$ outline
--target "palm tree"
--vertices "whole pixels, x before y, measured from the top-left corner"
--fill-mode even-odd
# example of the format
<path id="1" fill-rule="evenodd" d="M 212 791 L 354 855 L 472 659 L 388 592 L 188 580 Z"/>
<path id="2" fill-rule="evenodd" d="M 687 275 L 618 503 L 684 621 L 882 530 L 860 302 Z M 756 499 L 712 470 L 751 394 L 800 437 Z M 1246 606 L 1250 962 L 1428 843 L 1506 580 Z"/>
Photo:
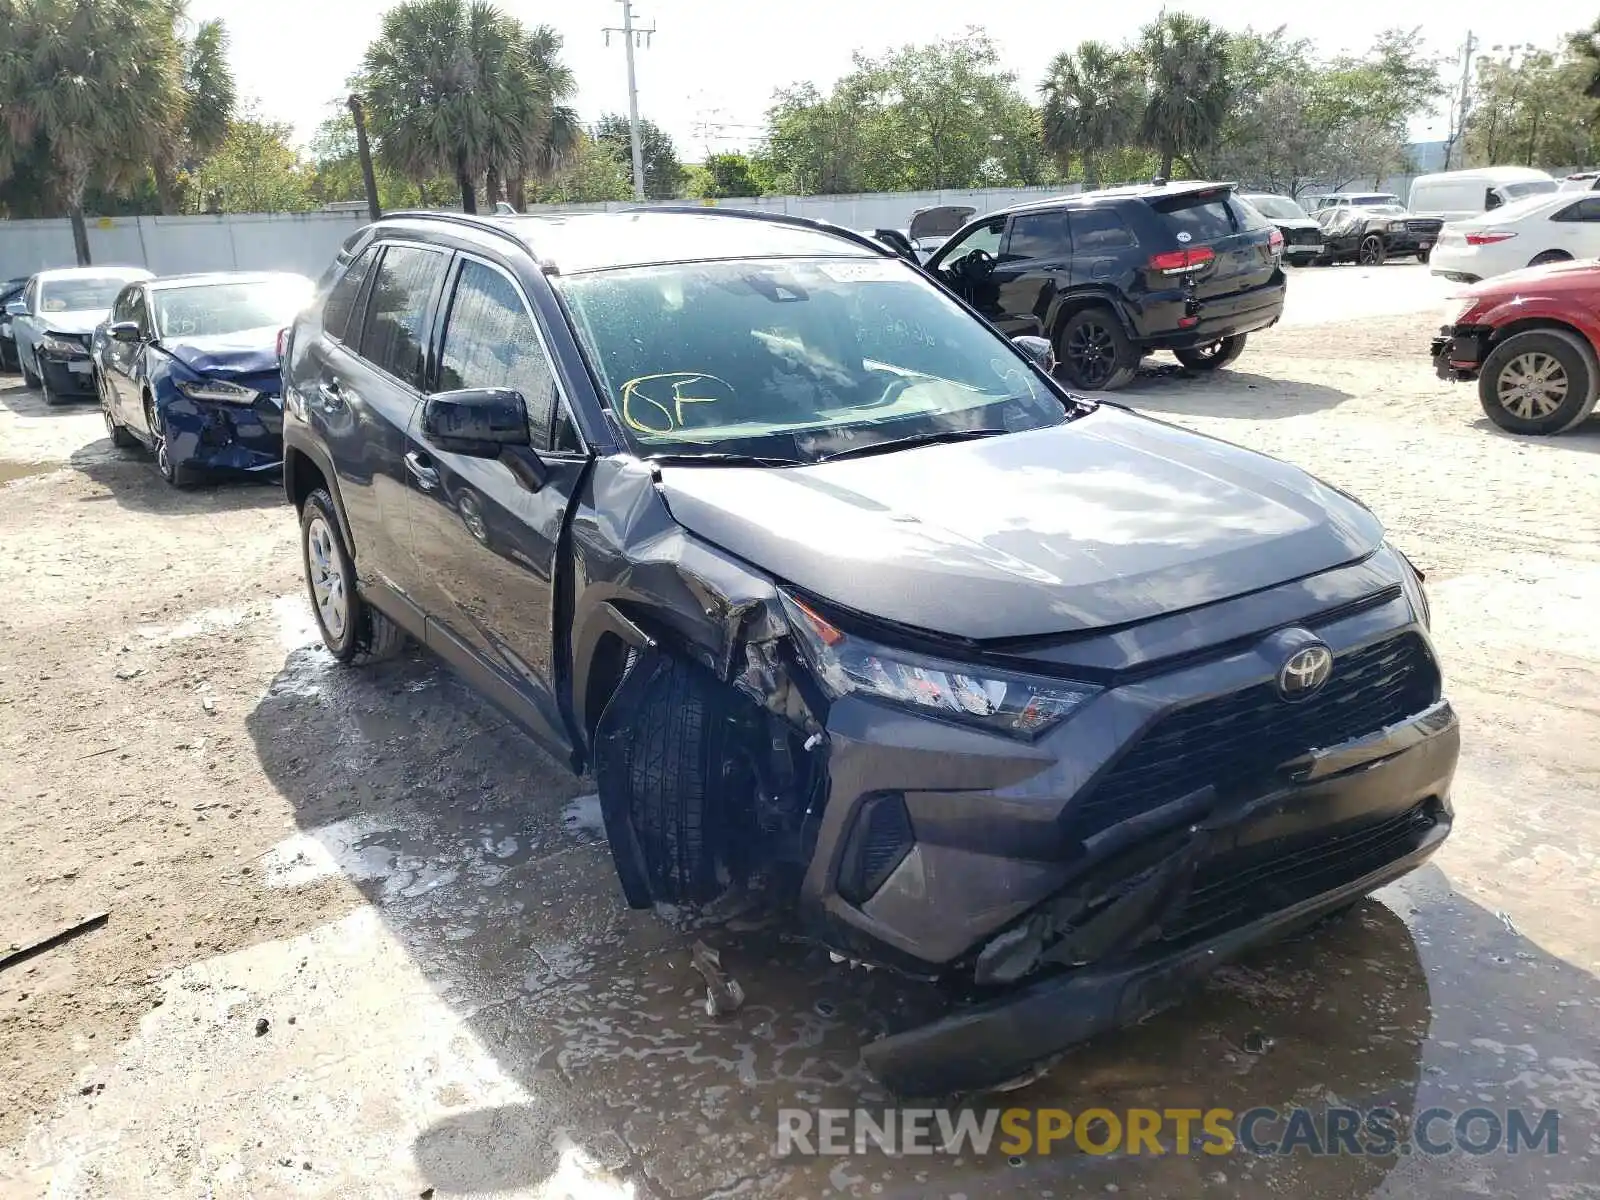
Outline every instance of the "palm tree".
<path id="1" fill-rule="evenodd" d="M 84 195 L 92 182 L 117 188 L 143 176 L 170 144 L 174 114 L 182 112 L 181 61 L 172 26 L 178 7 L 145 0 L 11 0 L 0 14 L 6 34 L 0 53 L 0 178 L 8 174 L 14 163 L 40 155 L 71 218 L 78 262 L 87 265 L 90 255 L 83 213 Z"/>
<path id="2" fill-rule="evenodd" d="M 192 36 L 177 33 L 182 57 L 182 86 L 184 94 L 182 126 L 169 149 L 169 153 L 156 163 L 155 174 L 163 213 L 173 213 L 181 207 L 177 191 L 176 167 L 185 166 L 191 169 L 218 152 L 226 140 L 236 105 L 236 87 L 227 59 L 229 40 L 224 22 L 215 19 L 199 23 Z"/>
<path id="3" fill-rule="evenodd" d="M 576 118 L 555 102 L 573 92 L 572 77 L 557 59 L 561 39 L 546 26 L 531 31 L 486 0 L 405 0 L 383 16 L 380 35 L 367 50 L 359 80 L 381 159 L 396 172 L 419 181 L 444 173 L 455 178 L 465 212 L 477 212 L 477 181 L 487 178 L 492 199 L 504 178 L 511 177 L 515 194 L 522 178 L 546 173 L 570 144 Z"/>
<path id="4" fill-rule="evenodd" d="M 1585 96 L 1594 99 L 1600 99 L 1600 19 L 1597 19 L 1589 28 L 1569 36 L 1568 43 L 1571 53 L 1581 61 L 1586 61 L 1591 73 L 1584 92 Z"/>
<path id="5" fill-rule="evenodd" d="M 1228 35 L 1206 20 L 1183 13 L 1163 13 L 1141 30 L 1139 50 L 1148 74 L 1149 88 L 1141 128 L 1142 136 L 1161 156 L 1160 176 L 1170 179 L 1175 158 L 1209 150 L 1216 142 L 1228 112 L 1231 95 L 1227 67 Z"/>
<path id="6" fill-rule="evenodd" d="M 1044 144 L 1065 170 L 1073 153 L 1082 158 L 1085 188 L 1092 189 L 1099 185 L 1099 157 L 1106 151 L 1124 146 L 1136 136 L 1144 105 L 1143 79 L 1139 64 L 1129 55 L 1096 40 L 1082 42 L 1075 52 L 1057 54 L 1040 89 L 1043 98 L 1042 119 Z"/>

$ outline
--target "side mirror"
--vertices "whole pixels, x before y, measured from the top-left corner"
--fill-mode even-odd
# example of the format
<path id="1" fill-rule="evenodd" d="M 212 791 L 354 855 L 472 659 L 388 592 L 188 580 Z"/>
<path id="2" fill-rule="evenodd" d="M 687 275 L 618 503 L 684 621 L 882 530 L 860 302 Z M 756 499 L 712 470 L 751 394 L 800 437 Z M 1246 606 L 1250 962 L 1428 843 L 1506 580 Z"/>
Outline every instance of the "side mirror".
<path id="1" fill-rule="evenodd" d="M 6 315 L 15 316 L 25 315 L 27 310 L 25 301 L 17 299 L 7 303 L 4 307 L 4 311 Z"/>
<path id="2" fill-rule="evenodd" d="M 1047 338 L 1030 335 L 1017 335 L 1012 340 L 1015 346 L 1044 372 L 1053 375 L 1056 365 L 1056 359 L 1052 343 Z"/>
<path id="3" fill-rule="evenodd" d="M 503 449 L 510 447 L 528 447 L 530 442 L 526 404 L 522 394 L 512 389 L 489 388 L 451 391 L 434 394 L 425 400 L 421 424 L 423 437 L 440 450 L 480 458 L 499 458 Z"/>
<path id="4" fill-rule="evenodd" d="M 119 321 L 109 325 L 107 329 L 108 336 L 113 340 L 124 343 L 138 343 L 141 339 L 141 330 L 136 321 Z"/>

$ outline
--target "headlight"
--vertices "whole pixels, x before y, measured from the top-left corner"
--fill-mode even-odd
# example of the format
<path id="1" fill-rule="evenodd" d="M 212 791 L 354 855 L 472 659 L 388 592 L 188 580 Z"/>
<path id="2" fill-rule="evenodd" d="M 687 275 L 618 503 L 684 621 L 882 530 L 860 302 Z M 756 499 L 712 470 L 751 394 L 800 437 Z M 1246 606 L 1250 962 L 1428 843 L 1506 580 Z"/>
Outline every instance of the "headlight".
<path id="1" fill-rule="evenodd" d="M 1031 739 L 1060 722 L 1092 698 L 1100 689 L 1086 685 L 1018 676 L 986 667 L 978 668 L 887 648 L 843 632 L 797 598 L 780 592 L 803 655 L 832 699 L 855 693 L 880 699 L 924 714 Z"/>
<path id="2" fill-rule="evenodd" d="M 200 380 L 198 381 L 180 381 L 177 385 L 180 391 L 192 399 L 203 401 L 242 405 L 252 405 L 260 394 L 256 391 L 230 382 L 218 380 Z"/>
<path id="3" fill-rule="evenodd" d="M 1387 227 L 1390 232 L 1405 232 L 1409 229 L 1407 222 L 1403 220 L 1395 220 L 1389 222 Z"/>
<path id="4" fill-rule="evenodd" d="M 1460 323 L 1462 319 L 1477 306 L 1477 302 L 1473 297 L 1452 297 L 1441 314 L 1442 326 L 1447 327 L 1452 327 Z"/>
<path id="5" fill-rule="evenodd" d="M 64 358 L 83 357 L 88 353 L 82 344 L 75 341 L 50 334 L 46 334 L 41 339 L 37 348 L 44 353 Z"/>
<path id="6" fill-rule="evenodd" d="M 1431 629 L 1431 610 L 1424 586 L 1425 577 L 1404 553 L 1390 545 L 1403 564 L 1402 581 L 1403 589 L 1412 608 L 1425 627 Z"/>

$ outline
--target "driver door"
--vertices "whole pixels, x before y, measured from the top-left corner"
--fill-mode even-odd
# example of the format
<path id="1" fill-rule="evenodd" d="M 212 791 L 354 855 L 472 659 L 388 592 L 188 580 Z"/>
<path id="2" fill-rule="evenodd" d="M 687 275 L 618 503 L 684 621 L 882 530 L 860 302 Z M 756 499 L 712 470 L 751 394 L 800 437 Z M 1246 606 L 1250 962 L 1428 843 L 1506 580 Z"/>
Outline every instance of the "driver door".
<path id="1" fill-rule="evenodd" d="M 992 320 L 999 315 L 999 295 L 993 279 L 994 269 L 999 257 L 1006 218 L 1001 216 L 989 219 L 972 228 L 955 243 L 944 248 L 929 262 L 928 269 L 938 280 L 967 303 Z"/>
<path id="2" fill-rule="evenodd" d="M 142 430 L 147 426 L 141 406 L 138 402 L 138 385 L 134 380 L 135 368 L 143 348 L 142 344 L 126 343 L 107 337 L 103 356 L 103 377 L 108 400 L 114 416 L 123 424 L 131 424 Z M 113 324 L 128 321 L 136 321 L 136 301 L 142 298 L 142 285 L 132 283 L 118 295 L 112 306 L 110 320 Z"/>

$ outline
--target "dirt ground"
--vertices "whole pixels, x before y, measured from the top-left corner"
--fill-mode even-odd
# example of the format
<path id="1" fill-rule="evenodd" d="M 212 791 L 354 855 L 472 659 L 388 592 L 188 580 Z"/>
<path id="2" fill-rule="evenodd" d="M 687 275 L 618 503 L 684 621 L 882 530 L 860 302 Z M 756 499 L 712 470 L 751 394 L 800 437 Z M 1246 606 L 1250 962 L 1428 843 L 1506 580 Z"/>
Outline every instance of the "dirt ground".
<path id="1" fill-rule="evenodd" d="M 927 1001 L 880 973 L 849 972 L 771 930 L 713 938 L 750 998 L 732 1018 L 707 1017 L 682 928 L 623 908 L 586 783 L 569 777 L 420 652 L 366 673 L 338 670 L 316 644 L 303 598 L 293 516 L 271 484 L 169 490 L 142 454 L 111 449 L 94 406 L 47 409 L 13 377 L 0 380 L 0 950 L 107 911 L 108 925 L 0 974 L 0 1196 L 539 1196 L 543 1197 L 1256 1195 L 1600 1197 L 1600 653 L 1599 424 L 1554 440 L 1512 440 L 1482 419 L 1473 388 L 1435 380 L 1425 350 L 1447 290 L 1416 266 L 1295 272 L 1285 324 L 1255 338 L 1235 369 L 1197 379 L 1156 358 L 1121 399 L 1144 412 L 1295 461 L 1366 500 L 1428 575 L 1436 636 L 1464 731 L 1455 835 L 1430 866 L 1366 902 L 1354 919 L 1230 967 L 1189 1004 L 1077 1052 L 1006 1105 L 1213 1107 L 1373 1105 L 1559 1109 L 1560 1154 L 1363 1158 L 1165 1156 L 777 1157 L 773 1145 L 779 1108 L 886 1103 L 855 1065 L 860 1044 Z"/>

